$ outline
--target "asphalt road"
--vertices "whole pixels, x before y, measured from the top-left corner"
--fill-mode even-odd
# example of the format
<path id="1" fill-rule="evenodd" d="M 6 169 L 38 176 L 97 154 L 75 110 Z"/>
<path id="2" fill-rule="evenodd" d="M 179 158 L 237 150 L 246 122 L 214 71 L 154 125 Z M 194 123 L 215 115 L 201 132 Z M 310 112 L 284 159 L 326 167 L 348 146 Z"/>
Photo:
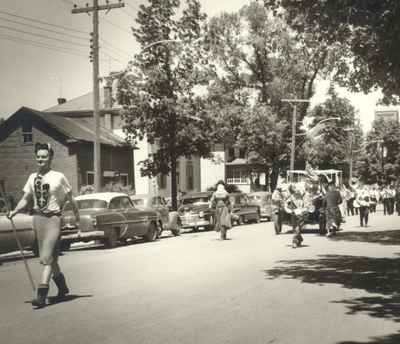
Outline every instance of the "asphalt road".
<path id="1" fill-rule="evenodd" d="M 61 257 L 61 264 L 70 286 L 71 296 L 69 301 L 52 305 L 40 310 L 33 310 L 29 304 L 32 294 L 21 260 L 9 258 L 0 267 L 0 342 L 5 344 L 90 343 L 160 343 L 164 344 L 219 343 L 346 344 L 400 344 L 400 276 L 400 216 L 385 217 L 380 213 L 371 216 L 369 228 L 359 228 L 356 217 L 348 218 L 343 230 L 333 239 L 322 237 L 312 230 L 306 231 L 303 248 L 291 249 L 291 234 L 287 232 L 276 237 L 271 223 L 252 224 L 233 228 L 228 235 L 231 240 L 219 241 L 216 232 L 183 233 L 180 237 L 164 236 L 155 243 L 137 243 L 108 250 L 93 246 L 75 247 Z M 37 281 L 41 271 L 36 258 L 30 258 L 29 263 Z M 55 295 L 55 286 L 51 285 L 50 295 Z"/>

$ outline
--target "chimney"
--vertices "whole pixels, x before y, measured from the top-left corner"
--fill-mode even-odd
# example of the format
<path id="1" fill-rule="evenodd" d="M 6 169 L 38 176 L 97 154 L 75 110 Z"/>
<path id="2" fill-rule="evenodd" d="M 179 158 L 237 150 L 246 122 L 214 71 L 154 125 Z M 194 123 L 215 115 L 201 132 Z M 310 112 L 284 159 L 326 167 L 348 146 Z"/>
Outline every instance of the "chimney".
<path id="1" fill-rule="evenodd" d="M 58 105 L 60 105 L 66 103 L 66 98 L 57 98 Z"/>

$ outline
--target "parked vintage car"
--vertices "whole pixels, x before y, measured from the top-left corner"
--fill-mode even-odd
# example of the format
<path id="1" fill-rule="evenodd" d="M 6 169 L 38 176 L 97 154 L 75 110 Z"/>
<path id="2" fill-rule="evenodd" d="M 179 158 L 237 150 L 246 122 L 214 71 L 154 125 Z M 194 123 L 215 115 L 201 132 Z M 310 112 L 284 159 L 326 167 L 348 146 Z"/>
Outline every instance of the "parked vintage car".
<path id="1" fill-rule="evenodd" d="M 241 225 L 245 223 L 252 222 L 256 222 L 256 223 L 260 222 L 261 216 L 260 211 L 260 207 L 257 205 L 251 204 L 247 196 L 247 194 L 243 193 L 231 193 L 229 196 L 232 209 L 232 222 Z"/>
<path id="2" fill-rule="evenodd" d="M 36 257 L 38 254 L 38 247 L 35 233 L 33 227 L 32 216 L 28 214 L 18 214 L 13 218 L 13 222 L 15 226 L 18 237 L 23 248 L 33 252 Z M 0 215 L 0 254 L 8 253 L 19 250 L 19 248 L 16 240 L 11 221 L 6 217 L 6 212 L 2 212 Z"/>
<path id="3" fill-rule="evenodd" d="M 170 211 L 170 210 L 164 197 L 157 195 L 145 194 L 147 195 L 131 195 L 130 197 L 136 208 L 143 210 L 152 210 L 157 212 L 159 216 L 159 237 L 163 231 L 171 231 L 173 235 L 178 236 L 181 231 L 181 221 L 177 211 Z"/>
<path id="4" fill-rule="evenodd" d="M 158 220 L 159 216 L 156 211 L 148 210 L 140 210 L 135 207 L 127 194 L 115 192 L 104 192 L 82 195 L 75 198 L 77 202 L 80 214 L 80 220 L 78 227 L 75 220 L 70 203 L 65 206 L 63 218 L 62 237 L 63 242 L 72 242 L 97 240 L 101 240 L 107 249 L 116 247 L 118 241 L 123 242 L 130 238 L 141 237 L 148 241 L 154 241 L 157 237 L 159 232 L 158 225 Z"/>
<path id="5" fill-rule="evenodd" d="M 210 208 L 210 199 L 213 192 L 192 192 L 194 193 L 189 193 L 181 197 L 181 202 L 178 211 L 182 226 L 182 228 L 191 228 L 196 231 L 200 228 L 213 229 L 215 224 L 215 211 Z"/>
<path id="6" fill-rule="evenodd" d="M 260 210 L 260 215 L 262 220 L 270 221 L 272 218 L 271 194 L 272 193 L 263 191 L 258 191 L 256 192 L 252 192 L 247 194 L 248 200 L 249 200 L 249 204 L 258 206 Z"/>

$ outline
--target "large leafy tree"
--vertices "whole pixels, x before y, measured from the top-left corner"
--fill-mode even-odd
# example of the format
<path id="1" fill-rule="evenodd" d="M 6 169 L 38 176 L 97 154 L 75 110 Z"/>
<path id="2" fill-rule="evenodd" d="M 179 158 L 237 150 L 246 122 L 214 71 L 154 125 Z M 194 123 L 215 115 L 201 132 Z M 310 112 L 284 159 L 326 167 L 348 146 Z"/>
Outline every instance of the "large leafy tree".
<path id="1" fill-rule="evenodd" d="M 339 42 L 346 46 L 351 58 L 343 62 L 338 70 L 337 79 L 353 90 L 366 92 L 376 87 L 381 87 L 385 96 L 386 101 L 397 100 L 400 94 L 400 52 L 399 48 L 400 42 L 400 23 L 398 19 L 400 15 L 400 2 L 396 0 L 337 0 L 333 1 L 319 0 L 300 1 L 296 0 L 264 0 L 267 7 L 281 13 L 281 8 L 285 9 L 284 15 L 292 27 L 298 32 L 304 33 L 319 32 L 322 44 L 335 44 Z M 351 61 L 350 65 L 346 64 Z"/>
<path id="2" fill-rule="evenodd" d="M 361 179 L 368 183 L 388 183 L 399 179 L 400 173 L 400 124 L 396 121 L 390 121 L 378 120 L 373 122 L 373 126 L 366 139 L 365 148 L 358 165 L 358 172 Z"/>
<path id="3" fill-rule="evenodd" d="M 328 91 L 329 98 L 323 103 L 318 105 L 311 111 L 310 116 L 312 119 L 311 128 L 320 128 L 315 134 L 316 137 L 311 137 L 306 146 L 306 155 L 311 164 L 321 169 L 340 168 L 348 175 L 349 165 L 349 148 L 350 142 L 349 133 L 344 129 L 354 129 L 355 117 L 355 109 L 347 99 L 339 97 L 332 87 Z M 329 118 L 336 118 L 340 118 L 337 120 L 326 120 Z"/>
<path id="4" fill-rule="evenodd" d="M 210 155 L 211 146 L 208 134 L 210 125 L 205 109 L 205 103 L 195 90 L 207 81 L 205 69 L 208 63 L 206 52 L 202 48 L 202 26 L 206 16 L 201 12 L 199 0 L 186 0 L 182 12 L 179 0 L 149 0 L 147 5 L 141 5 L 136 21 L 138 25 L 132 32 L 143 49 L 129 65 L 129 69 L 121 78 L 119 83 L 118 100 L 123 106 L 126 122 L 125 131 L 132 142 L 145 138 L 150 144 L 156 144 L 157 150 L 147 159 L 141 162 L 143 175 L 151 176 L 171 174 L 171 186 L 172 206 L 177 209 L 177 192 L 176 175 L 177 159 L 182 156 L 189 157 L 193 155 L 206 157 Z"/>
<path id="5" fill-rule="evenodd" d="M 261 105 L 252 107 L 247 111 L 238 139 L 239 144 L 247 149 L 247 153 L 249 163 L 255 163 L 261 166 L 261 170 L 251 171 L 259 174 L 261 172 L 265 174 L 266 180 L 266 186 L 270 185 L 270 189 L 274 190 L 276 186 L 277 178 L 273 173 L 280 170 L 283 166 L 287 165 L 288 154 L 287 153 L 287 139 L 285 135 L 291 125 L 284 119 L 280 118 L 272 111 L 271 107 Z M 267 178 L 271 175 L 271 179 Z"/>
<path id="6" fill-rule="evenodd" d="M 209 90 L 214 109 L 224 109 L 216 112 L 216 120 L 225 128 L 231 123 L 226 121 L 225 114 L 230 112 L 231 105 L 225 100 L 234 101 L 233 112 L 237 113 L 240 106 L 242 114 L 260 114 L 267 109 L 263 118 L 250 115 L 246 120 L 246 127 L 257 127 L 262 119 L 268 125 L 286 121 L 284 125 L 271 125 L 270 130 L 278 129 L 278 134 L 284 137 L 290 137 L 290 125 L 292 118 L 292 108 L 290 104 L 281 102 L 282 98 L 295 98 L 308 99 L 313 96 L 316 77 L 329 75 L 334 67 L 335 55 L 341 53 L 337 45 L 320 45 L 316 34 L 307 33 L 296 35 L 279 16 L 275 16 L 257 1 L 253 1 L 236 13 L 224 13 L 209 20 L 206 41 L 217 66 L 214 70 L 212 86 Z M 255 149 L 258 154 L 266 147 L 276 150 L 260 159 L 266 166 L 273 167 L 273 179 L 277 177 L 279 171 L 288 161 L 288 139 L 283 147 L 282 144 L 272 145 L 269 136 L 265 135 L 262 142 L 258 141 L 262 135 L 258 135 L 257 146 L 247 146 L 248 150 Z M 302 120 L 307 113 L 308 104 L 302 104 L 298 106 L 297 130 L 300 131 Z M 253 136 L 249 130 L 240 131 L 240 143 L 250 143 Z M 273 114 L 275 122 L 271 123 L 267 117 Z M 279 165 L 274 159 L 281 156 Z M 239 135 L 234 138 L 239 143 Z M 281 154 L 286 154 L 286 159 L 282 158 Z M 230 133 L 237 133 L 234 129 Z"/>

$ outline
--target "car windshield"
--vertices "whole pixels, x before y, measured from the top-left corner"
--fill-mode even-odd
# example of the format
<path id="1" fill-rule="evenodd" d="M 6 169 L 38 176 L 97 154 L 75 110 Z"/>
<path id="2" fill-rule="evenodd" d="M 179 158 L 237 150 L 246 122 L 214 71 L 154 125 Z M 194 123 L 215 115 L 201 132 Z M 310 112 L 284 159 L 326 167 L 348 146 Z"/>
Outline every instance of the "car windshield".
<path id="1" fill-rule="evenodd" d="M 205 204 L 209 202 L 209 197 L 205 196 L 206 197 L 201 197 L 185 198 L 182 200 L 182 204 Z"/>
<path id="2" fill-rule="evenodd" d="M 78 209 L 82 210 L 83 209 L 102 208 L 107 208 L 107 202 L 102 200 L 94 199 L 87 199 L 85 200 L 78 200 L 77 203 Z M 70 203 L 67 203 L 64 209 L 65 210 L 67 211 L 72 210 L 72 207 Z"/>

